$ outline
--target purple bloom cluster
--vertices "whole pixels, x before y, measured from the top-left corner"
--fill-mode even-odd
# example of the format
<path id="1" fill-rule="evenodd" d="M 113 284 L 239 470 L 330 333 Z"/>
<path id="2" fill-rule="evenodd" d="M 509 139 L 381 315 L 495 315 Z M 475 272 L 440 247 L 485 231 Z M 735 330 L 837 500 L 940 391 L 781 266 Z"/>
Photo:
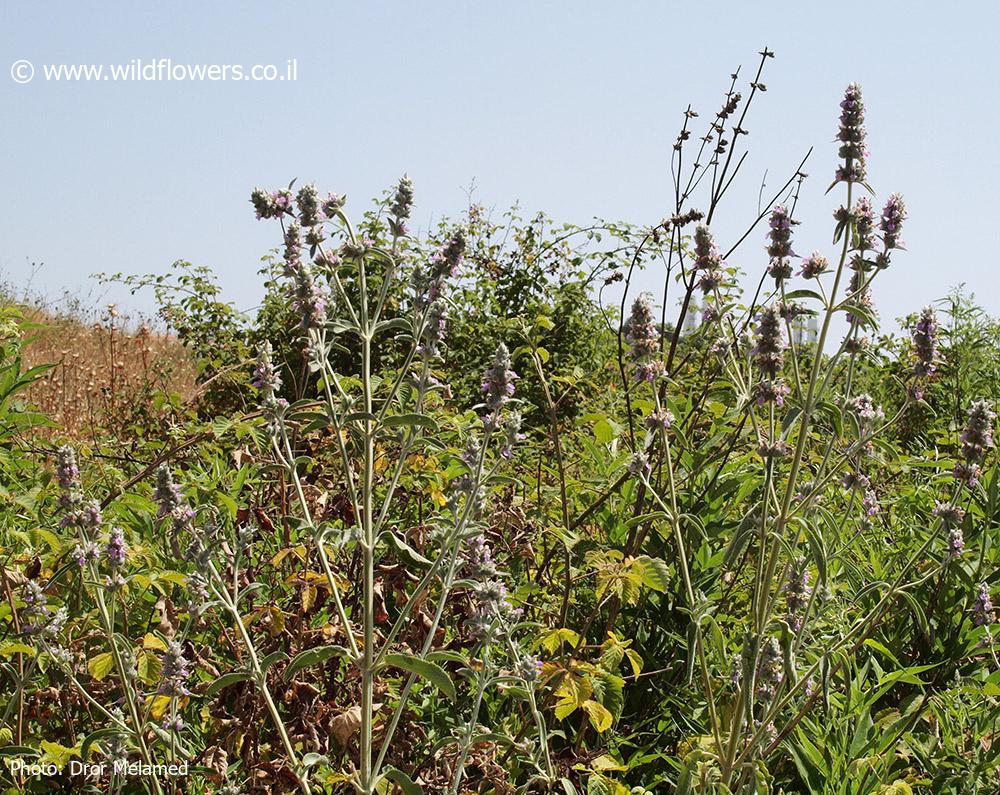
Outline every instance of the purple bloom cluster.
<path id="1" fill-rule="evenodd" d="M 784 325 L 779 308 L 772 305 L 763 307 L 756 315 L 757 324 L 754 330 L 754 346 L 752 351 L 761 370 L 769 379 L 774 380 L 784 363 L 784 350 L 787 346 L 787 342 Z"/>
<path id="2" fill-rule="evenodd" d="M 915 357 L 913 368 L 913 374 L 917 379 L 933 377 L 937 370 L 937 351 L 938 329 L 937 317 L 934 309 L 929 306 L 923 309 L 918 320 L 912 329 L 911 336 Z M 922 395 L 922 390 L 920 396 L 915 396 L 919 400 Z"/>
<path id="3" fill-rule="evenodd" d="M 815 250 L 810 256 L 802 260 L 801 268 L 798 274 L 807 279 L 814 279 L 829 270 L 829 262 L 827 258 L 823 256 Z"/>
<path id="4" fill-rule="evenodd" d="M 109 536 L 105 551 L 109 565 L 113 568 L 121 567 L 125 563 L 127 552 L 127 548 L 123 532 L 119 527 L 112 527 Z"/>
<path id="5" fill-rule="evenodd" d="M 484 642 L 491 642 L 500 638 L 509 632 L 510 626 L 522 615 L 522 610 L 511 605 L 507 597 L 507 590 L 493 559 L 491 548 L 482 534 L 469 538 L 466 542 L 465 566 L 471 579 L 475 581 L 473 588 L 473 613 L 469 621 L 472 637 Z"/>
<path id="6" fill-rule="evenodd" d="M 315 185 L 310 184 L 302 187 L 298 192 L 296 196 L 296 202 L 299 213 L 299 221 L 303 227 L 310 228 L 318 226 L 323 220 L 323 216 L 320 207 L 319 196 Z"/>
<path id="7" fill-rule="evenodd" d="M 320 328 L 324 323 L 328 301 L 327 295 L 317 281 L 311 267 L 304 263 L 299 262 L 292 275 L 292 281 L 288 291 L 294 312 L 300 317 L 300 327 L 305 330 Z"/>
<path id="8" fill-rule="evenodd" d="M 950 528 L 961 524 L 964 519 L 966 513 L 964 509 L 959 506 L 938 501 L 931 513 L 940 518 L 945 527 Z"/>
<path id="9" fill-rule="evenodd" d="M 397 237 L 405 236 L 408 232 L 406 221 L 410 218 L 414 197 L 413 182 L 404 174 L 398 182 L 389 210 L 390 217 L 389 224 L 392 234 Z"/>
<path id="10" fill-rule="evenodd" d="M 170 469 L 165 465 L 161 465 L 157 471 L 154 499 L 159 505 L 158 518 L 170 517 L 173 530 L 177 532 L 189 525 L 194 516 L 194 511 L 187 505 L 180 487 L 174 483 Z"/>
<path id="11" fill-rule="evenodd" d="M 883 409 L 875 404 L 873 398 L 866 393 L 861 394 L 849 401 L 848 406 L 855 414 L 863 426 L 873 421 L 883 419 L 885 415 Z"/>
<path id="12" fill-rule="evenodd" d="M 519 376 L 511 369 L 512 365 L 510 354 L 506 346 L 501 342 L 498 347 L 491 366 L 484 372 L 481 389 L 485 396 L 485 406 L 489 414 L 493 415 L 493 422 L 498 423 L 499 419 L 498 414 L 504 406 L 513 396 L 515 392 L 515 382 Z"/>
<path id="13" fill-rule="evenodd" d="M 949 532 L 948 541 L 948 553 L 949 557 L 957 557 L 961 555 L 965 547 L 964 535 L 960 527 L 952 527 Z"/>
<path id="14" fill-rule="evenodd" d="M 183 655 L 183 650 L 179 643 L 171 640 L 162 655 L 161 679 L 157 693 L 173 697 L 181 697 L 191 694 L 186 684 L 190 673 L 187 660 Z"/>
<path id="15" fill-rule="evenodd" d="M 775 698 L 784 679 L 784 672 L 783 657 L 780 646 L 776 638 L 771 637 L 766 640 L 761 649 L 758 659 L 756 674 L 757 690 L 756 695 L 759 701 L 766 703 L 770 702 Z"/>
<path id="16" fill-rule="evenodd" d="M 787 612 L 786 620 L 793 631 L 797 633 L 801 630 L 804 618 L 804 611 L 808 604 L 812 591 L 810 584 L 810 573 L 806 556 L 799 556 L 792 563 L 787 581 L 784 588 Z"/>
<path id="17" fill-rule="evenodd" d="M 521 432 L 522 422 L 522 416 L 520 412 L 515 410 L 506 413 L 501 420 L 499 424 L 499 428 L 503 436 L 503 442 L 500 451 L 502 457 L 509 459 L 513 456 L 513 450 L 517 443 L 525 439 L 526 435 Z"/>
<path id="18" fill-rule="evenodd" d="M 837 137 L 840 143 L 838 155 L 845 163 L 837 168 L 836 182 L 862 182 L 865 177 L 865 159 L 867 155 L 865 144 L 866 133 L 864 128 L 865 110 L 860 86 L 856 83 L 851 83 L 846 90 L 841 105 L 840 124 Z"/>
<path id="19" fill-rule="evenodd" d="M 768 244 L 767 251 L 770 257 L 768 273 L 775 278 L 777 285 L 792 276 L 792 266 L 788 259 L 795 256 L 791 246 L 791 229 L 797 222 L 792 220 L 785 207 L 779 204 L 772 209 L 769 222 Z"/>
<path id="20" fill-rule="evenodd" d="M 279 190 L 270 192 L 257 188 L 252 192 L 250 200 L 254 207 L 258 219 L 280 218 L 287 213 L 291 212 L 292 204 L 292 196 L 290 190 Z"/>
<path id="21" fill-rule="evenodd" d="M 961 435 L 963 461 L 956 465 L 954 472 L 955 477 L 970 487 L 977 485 L 980 472 L 980 464 L 986 453 L 993 445 L 993 425 L 996 415 L 986 400 L 977 400 L 971 406 L 968 412 L 967 424 Z"/>
<path id="22" fill-rule="evenodd" d="M 862 195 L 855 204 L 853 215 L 855 236 L 854 249 L 861 252 L 872 251 L 875 245 L 874 238 L 874 210 L 870 199 Z"/>
<path id="23" fill-rule="evenodd" d="M 635 367 L 635 377 L 637 381 L 653 382 L 662 371 L 663 365 L 659 358 L 659 337 L 653 315 L 651 299 L 646 295 L 640 295 L 633 303 L 630 316 L 624 326 L 625 340 L 629 345 L 631 358 Z"/>
<path id="24" fill-rule="evenodd" d="M 251 379 L 251 383 L 255 388 L 272 395 L 280 391 L 282 380 L 278 371 L 273 362 L 273 353 L 270 341 L 265 341 L 261 347 Z"/>
<path id="25" fill-rule="evenodd" d="M 654 432 L 660 430 L 665 431 L 669 429 L 674 420 L 674 416 L 670 410 L 666 408 L 659 408 L 650 413 L 645 419 L 645 425 L 647 429 Z"/>
<path id="26" fill-rule="evenodd" d="M 779 407 L 783 406 L 785 399 L 790 392 L 790 388 L 782 379 L 766 380 L 766 379 L 757 383 L 754 389 L 753 398 L 758 406 L 762 406 L 768 403 L 773 403 Z"/>
<path id="27" fill-rule="evenodd" d="M 985 583 L 981 583 L 977 589 L 973 610 L 974 616 L 974 623 L 978 626 L 988 626 L 996 623 L 996 616 L 995 609 L 992 603 L 988 587 Z"/>
<path id="28" fill-rule="evenodd" d="M 466 242 L 463 234 L 458 232 L 435 251 L 429 259 L 426 268 L 418 266 L 413 269 L 412 281 L 415 292 L 415 305 L 419 311 L 426 311 L 426 319 L 421 332 L 419 350 L 422 354 L 433 357 L 439 356 L 444 340 L 448 317 L 448 307 L 446 299 L 448 280 L 456 277 L 466 248 Z"/>
<path id="29" fill-rule="evenodd" d="M 904 244 L 900 237 L 903 223 L 907 216 L 906 207 L 900 194 L 896 193 L 890 195 L 883 209 L 879 226 L 882 233 L 883 245 L 885 251 L 897 248 L 901 248 Z"/>
<path id="30" fill-rule="evenodd" d="M 713 237 L 707 226 L 699 225 L 694 232 L 695 258 L 694 267 L 699 276 L 699 286 L 703 293 L 707 294 L 713 292 L 722 284 L 724 277 L 723 270 L 724 264 Z"/>

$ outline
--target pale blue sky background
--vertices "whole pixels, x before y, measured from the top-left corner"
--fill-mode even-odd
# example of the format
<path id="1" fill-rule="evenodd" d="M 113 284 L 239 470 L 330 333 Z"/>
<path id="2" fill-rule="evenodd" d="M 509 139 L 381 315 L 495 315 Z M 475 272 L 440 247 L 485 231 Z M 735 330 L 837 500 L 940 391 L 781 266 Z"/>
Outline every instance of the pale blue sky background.
<path id="1" fill-rule="evenodd" d="M 816 146 L 798 215 L 797 250 L 829 249 L 837 194 L 824 197 L 834 166 L 838 100 L 849 80 L 862 82 L 868 106 L 870 178 L 881 200 L 893 189 L 903 192 L 911 214 L 904 237 L 910 247 L 876 285 L 875 300 L 887 320 L 916 309 L 960 282 L 969 283 L 987 308 L 1000 315 L 997 269 L 1000 105 L 996 90 L 1000 61 L 994 45 L 1000 10 L 996 3 L 790 3 L 320 2 L 33 3 L 4 0 L 0 10 L 0 90 L 5 143 L 0 172 L 6 207 L 0 215 L 0 270 L 7 281 L 24 282 L 31 261 L 45 262 L 33 285 L 49 294 L 86 289 L 94 271 L 161 272 L 178 257 L 214 267 L 239 307 L 251 307 L 260 293 L 255 272 L 260 255 L 278 242 L 275 227 L 255 222 L 247 197 L 254 185 L 278 186 L 295 177 L 350 196 L 355 211 L 406 170 L 417 184 L 417 225 L 462 210 L 473 178 L 479 201 L 499 209 L 518 199 L 526 211 L 544 210 L 559 220 L 587 222 L 593 215 L 647 224 L 669 213 L 668 153 L 688 101 L 708 117 L 718 108 L 730 72 L 741 64 L 748 79 L 765 44 L 778 53 L 764 75 L 768 90 L 749 117 L 751 156 L 716 228 L 724 247 L 755 212 L 761 177 L 776 188 L 811 144 Z M 296 83 L 45 83 L 15 84 L 8 73 L 13 61 L 107 63 L 164 57 L 190 63 L 299 63 Z M 743 268 L 758 274 L 764 263 L 762 228 L 733 258 Z M 660 284 L 659 274 L 647 274 L 645 286 Z"/>

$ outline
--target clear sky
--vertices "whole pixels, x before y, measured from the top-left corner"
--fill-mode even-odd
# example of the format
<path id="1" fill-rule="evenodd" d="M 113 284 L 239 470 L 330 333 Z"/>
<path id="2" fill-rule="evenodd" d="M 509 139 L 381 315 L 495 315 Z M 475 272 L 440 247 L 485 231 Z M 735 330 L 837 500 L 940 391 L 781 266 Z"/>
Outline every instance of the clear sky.
<path id="1" fill-rule="evenodd" d="M 748 118 L 750 157 L 716 227 L 723 248 L 754 213 L 761 180 L 776 188 L 811 145 L 816 147 L 800 204 L 797 251 L 830 250 L 835 195 L 824 196 L 834 168 L 838 101 L 847 82 L 861 82 L 868 107 L 871 181 L 882 201 L 890 191 L 902 191 L 911 214 L 904 235 L 909 249 L 875 285 L 875 298 L 884 319 L 895 319 L 966 281 L 991 313 L 1000 314 L 1000 278 L 993 260 L 1000 234 L 1000 168 L 997 35 L 1000 7 L 995 3 L 897 3 L 435 2 L 101 2 L 4 2 L 0 7 L 0 86 L 5 144 L 0 173 L 7 208 L 0 216 L 0 271 L 5 280 L 24 283 L 32 261 L 45 263 L 33 285 L 54 297 L 64 288 L 83 291 L 95 271 L 157 272 L 180 258 L 216 268 L 230 297 L 245 309 L 259 297 L 258 258 L 278 242 L 275 227 L 256 222 L 247 199 L 253 186 L 281 186 L 294 177 L 348 195 L 356 212 L 406 170 L 418 188 L 415 221 L 421 226 L 466 207 L 466 188 L 475 180 L 478 201 L 501 209 L 517 199 L 526 211 L 543 210 L 560 221 L 587 222 L 593 215 L 648 225 L 669 213 L 669 151 L 688 101 L 708 117 L 720 106 L 729 73 L 740 64 L 748 80 L 763 44 L 777 52 L 764 77 L 768 89 Z M 191 64 L 298 64 L 297 80 L 269 82 L 45 82 L 44 64 L 112 64 L 163 58 Z M 765 265 L 762 227 L 733 259 L 754 274 Z M 10 65 L 25 58 L 37 71 L 30 83 L 15 83 Z M 660 284 L 660 274 L 649 273 L 643 286 Z"/>

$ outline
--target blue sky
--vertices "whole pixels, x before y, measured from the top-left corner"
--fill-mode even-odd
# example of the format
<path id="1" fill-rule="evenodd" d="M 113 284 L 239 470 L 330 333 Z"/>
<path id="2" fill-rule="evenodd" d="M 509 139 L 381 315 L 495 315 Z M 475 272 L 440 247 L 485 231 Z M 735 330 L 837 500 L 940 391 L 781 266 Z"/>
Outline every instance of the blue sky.
<path id="1" fill-rule="evenodd" d="M 965 281 L 989 310 L 1000 315 L 1000 278 L 993 260 L 1000 234 L 1000 151 L 993 141 L 1000 123 L 995 84 L 1000 63 L 993 41 L 1000 14 L 994 3 L 967 4 L 961 15 L 937 3 L 551 3 L 514 1 L 505 3 L 427 2 L 5 3 L 0 7 L 0 102 L 4 108 L 6 152 L 0 163 L 7 210 L 0 215 L 0 271 L 7 282 L 25 283 L 32 262 L 44 262 L 32 285 L 49 294 L 88 290 L 88 275 L 97 271 L 158 272 L 179 258 L 216 268 L 229 296 L 243 309 L 258 298 L 257 260 L 278 241 L 274 227 L 255 222 L 247 198 L 254 185 L 279 186 L 296 177 L 348 195 L 356 212 L 406 170 L 417 184 L 416 224 L 461 211 L 474 179 L 478 201 L 500 209 L 518 200 L 526 211 L 543 210 L 560 221 L 586 222 L 595 216 L 647 224 L 669 214 L 669 153 L 684 109 L 690 101 L 706 118 L 718 108 L 731 71 L 740 64 L 748 80 L 763 44 L 777 52 L 763 79 L 768 88 L 748 118 L 750 156 L 715 228 L 724 247 L 756 212 L 759 185 L 778 186 L 810 146 L 815 146 L 800 204 L 797 251 L 830 250 L 832 214 L 840 195 L 824 196 L 834 167 L 839 94 L 852 79 L 862 83 L 868 107 L 871 181 L 881 200 L 893 190 L 903 192 L 911 215 L 904 235 L 909 249 L 875 285 L 875 300 L 886 320 L 913 311 Z M 167 57 L 175 63 L 298 63 L 298 81 L 265 83 L 128 82 L 13 82 L 11 63 L 125 63 Z M 762 228 L 733 256 L 734 263 L 755 274 L 765 266 Z M 661 274 L 647 273 L 642 286 L 659 285 Z M 121 293 L 97 291 L 102 300 L 122 300 Z M 149 297 L 123 302 L 148 309 Z"/>

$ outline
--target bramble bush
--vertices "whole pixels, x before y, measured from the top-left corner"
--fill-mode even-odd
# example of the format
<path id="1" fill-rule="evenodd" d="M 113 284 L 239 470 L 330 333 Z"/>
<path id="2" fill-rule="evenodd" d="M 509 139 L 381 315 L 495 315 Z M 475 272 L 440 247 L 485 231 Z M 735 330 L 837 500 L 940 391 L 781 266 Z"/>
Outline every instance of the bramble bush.
<path id="1" fill-rule="evenodd" d="M 5 696 L 0 741 L 8 791 L 226 792 L 491 793 L 993 793 L 1000 787 L 994 739 L 1000 681 L 994 637 L 1000 487 L 992 440 L 998 383 L 996 325 L 959 292 L 902 320 L 903 335 L 881 335 L 872 290 L 884 269 L 906 267 L 904 200 L 892 193 L 877 207 L 866 179 L 865 107 L 860 87 L 849 85 L 841 101 L 832 249 L 803 254 L 827 233 L 800 229 L 794 206 L 806 179 L 801 165 L 733 246 L 719 247 L 712 226 L 744 161 L 747 113 L 762 93 L 767 49 L 744 97 L 734 81 L 702 137 L 689 108 L 673 150 L 673 203 L 665 220 L 647 228 L 606 222 L 562 227 L 512 211 L 497 221 L 480 205 L 420 237 L 409 232 L 415 189 L 406 176 L 355 223 L 342 197 L 305 186 L 252 191 L 251 206 L 282 242 L 264 261 L 267 295 L 257 317 L 244 317 L 223 300 L 209 271 L 179 264 L 174 279 L 140 276 L 128 284 L 154 287 L 163 314 L 199 363 L 203 387 L 184 433 L 149 439 L 145 459 L 104 457 L 115 436 L 51 450 L 27 442 L 41 418 L 16 397 L 39 373 L 21 372 L 16 325 L 0 324 L 0 486 L 4 497 L 0 669 Z M 744 296 L 735 263 L 746 239 L 764 242 L 759 289 Z M 89 782 L 68 772 L 72 760 L 132 760 L 148 767 Z M 640 268 L 663 268 L 662 295 L 634 294 Z M 55 777 L 27 777 L 14 760 L 54 765 Z M 185 778 L 164 777 L 155 765 L 186 764 Z M 676 291 L 682 311 L 674 326 L 664 321 Z M 605 288 L 622 291 L 616 307 L 600 299 Z M 701 323 L 684 322 L 700 302 Z M 799 331 L 815 318 L 815 339 Z"/>

